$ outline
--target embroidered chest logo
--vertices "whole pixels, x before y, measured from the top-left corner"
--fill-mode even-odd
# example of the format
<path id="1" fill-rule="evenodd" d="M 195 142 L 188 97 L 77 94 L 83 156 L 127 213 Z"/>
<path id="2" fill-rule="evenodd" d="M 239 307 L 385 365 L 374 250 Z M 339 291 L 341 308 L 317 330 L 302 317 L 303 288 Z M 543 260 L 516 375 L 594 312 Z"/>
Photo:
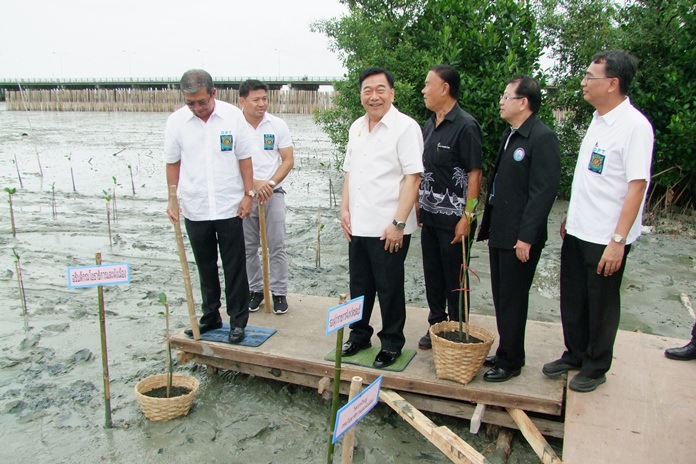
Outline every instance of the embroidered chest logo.
<path id="1" fill-rule="evenodd" d="M 513 154 L 513 159 L 518 162 L 523 160 L 525 157 L 525 150 L 522 148 L 520 147 L 516 149 Z"/>
<path id="2" fill-rule="evenodd" d="M 275 143 L 275 134 L 264 134 L 264 150 L 273 150 Z"/>
<path id="3" fill-rule="evenodd" d="M 220 151 L 232 151 L 233 147 L 233 136 L 231 131 L 221 131 L 220 136 Z"/>
<path id="4" fill-rule="evenodd" d="M 606 149 L 601 149 L 596 144 L 593 149 L 588 168 L 592 172 L 602 174 L 605 160 L 606 158 Z"/>

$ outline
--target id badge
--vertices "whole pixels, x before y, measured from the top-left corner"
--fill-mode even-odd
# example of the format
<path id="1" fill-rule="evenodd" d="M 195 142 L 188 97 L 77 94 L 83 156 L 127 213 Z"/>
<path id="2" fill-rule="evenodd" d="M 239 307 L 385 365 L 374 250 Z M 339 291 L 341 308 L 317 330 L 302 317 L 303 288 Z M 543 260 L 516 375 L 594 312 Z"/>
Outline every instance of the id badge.
<path id="1" fill-rule="evenodd" d="M 592 152 L 588 168 L 591 172 L 594 172 L 598 174 L 602 174 L 605 160 L 606 158 L 606 150 L 595 146 L 592 151 Z"/>
<path id="2" fill-rule="evenodd" d="M 264 134 L 264 150 L 273 150 L 275 142 L 275 134 Z"/>
<path id="3" fill-rule="evenodd" d="M 221 131 L 220 138 L 220 151 L 233 151 L 233 136 L 231 131 Z"/>

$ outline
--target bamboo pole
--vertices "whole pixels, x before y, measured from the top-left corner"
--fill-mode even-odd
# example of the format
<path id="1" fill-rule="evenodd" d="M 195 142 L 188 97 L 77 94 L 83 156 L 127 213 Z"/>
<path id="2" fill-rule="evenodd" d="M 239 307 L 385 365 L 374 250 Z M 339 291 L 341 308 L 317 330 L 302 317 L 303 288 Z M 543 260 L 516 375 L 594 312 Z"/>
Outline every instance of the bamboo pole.
<path id="1" fill-rule="evenodd" d="M 356 428 L 357 424 L 345 433 L 343 441 L 341 464 L 351 464 L 353 460 Z M 354 376 L 351 381 L 349 393 L 349 401 L 353 400 L 358 395 L 361 390 L 363 379 L 358 376 Z"/>
<path id="2" fill-rule="evenodd" d="M 176 192 L 177 188 L 176 185 L 169 185 L 169 200 L 172 210 L 178 219 L 173 223 L 174 227 L 177 244 L 178 252 L 182 269 L 183 277 L 188 309 L 188 313 L 194 340 L 200 340 L 200 332 L 196 316 L 191 282 L 188 264 L 185 251 L 181 229 L 179 211 L 179 205 Z"/>
<path id="3" fill-rule="evenodd" d="M 100 284 L 98 287 L 97 285 L 98 297 L 99 322 L 102 356 L 102 365 L 104 392 L 105 422 L 105 428 L 112 428 L 111 408 L 110 399 L 110 386 L 108 362 L 106 333 L 105 322 L 105 312 L 103 292 L 103 288 Z M 101 266 L 102 262 L 101 253 L 97 252 L 96 255 L 96 264 Z"/>
<path id="4" fill-rule="evenodd" d="M 272 304 L 269 277 L 269 262 L 267 240 L 265 209 L 264 205 L 259 202 L 258 204 L 258 208 L 260 231 L 260 237 L 262 252 L 262 269 L 263 279 L 264 307 L 265 313 L 270 313 Z"/>
<path id="5" fill-rule="evenodd" d="M 318 208 L 317 213 L 317 228 L 316 237 L 315 260 L 315 267 L 319 270 L 321 267 L 321 251 L 320 247 L 321 243 L 321 231 L 322 227 L 321 220 L 320 208 Z"/>
<path id="6" fill-rule="evenodd" d="M 341 369 L 343 336 L 344 330 L 342 326 L 337 332 L 336 338 L 335 351 L 334 379 L 332 404 L 330 422 L 329 445 L 327 455 L 327 464 L 332 464 L 333 460 L 335 445 L 333 442 L 333 438 L 335 425 L 338 409 L 340 390 Z M 339 297 L 339 304 L 345 303 L 347 299 L 347 295 L 342 293 Z"/>

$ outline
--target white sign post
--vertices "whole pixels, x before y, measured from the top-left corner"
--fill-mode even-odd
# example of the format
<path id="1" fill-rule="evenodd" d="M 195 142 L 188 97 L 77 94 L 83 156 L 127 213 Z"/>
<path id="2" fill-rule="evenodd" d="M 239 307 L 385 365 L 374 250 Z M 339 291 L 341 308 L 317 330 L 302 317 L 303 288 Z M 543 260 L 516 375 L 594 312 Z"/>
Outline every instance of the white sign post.
<path id="1" fill-rule="evenodd" d="M 364 300 L 364 296 L 360 296 L 349 301 L 329 309 L 327 315 L 326 334 L 328 335 L 354 322 L 356 322 L 362 319 Z"/>
<path id="2" fill-rule="evenodd" d="M 364 417 L 378 402 L 381 385 L 383 376 L 380 376 L 357 396 L 338 411 L 334 427 L 333 444 L 346 432 Z"/>

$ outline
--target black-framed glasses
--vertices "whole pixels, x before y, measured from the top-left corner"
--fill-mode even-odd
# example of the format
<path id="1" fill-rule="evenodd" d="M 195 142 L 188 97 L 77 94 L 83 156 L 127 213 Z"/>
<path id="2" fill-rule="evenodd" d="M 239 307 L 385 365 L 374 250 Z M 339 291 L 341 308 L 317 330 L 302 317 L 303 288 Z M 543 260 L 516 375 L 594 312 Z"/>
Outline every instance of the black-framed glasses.
<path id="1" fill-rule="evenodd" d="M 526 98 L 527 97 L 521 96 L 514 96 L 502 95 L 499 99 L 505 101 L 510 100 L 514 100 Z"/>
<path id="2" fill-rule="evenodd" d="M 587 73 L 583 75 L 582 80 L 586 80 L 587 81 L 592 80 L 607 79 L 611 79 L 614 77 L 608 76 L 604 76 L 600 77 L 598 76 L 594 76 L 591 74 Z"/>
<path id="3" fill-rule="evenodd" d="M 209 103 L 212 98 L 212 95 L 209 95 L 209 97 L 205 99 L 203 99 L 196 101 L 192 101 L 186 100 L 185 103 L 189 108 L 193 108 L 197 105 L 202 107 L 206 107 Z"/>

